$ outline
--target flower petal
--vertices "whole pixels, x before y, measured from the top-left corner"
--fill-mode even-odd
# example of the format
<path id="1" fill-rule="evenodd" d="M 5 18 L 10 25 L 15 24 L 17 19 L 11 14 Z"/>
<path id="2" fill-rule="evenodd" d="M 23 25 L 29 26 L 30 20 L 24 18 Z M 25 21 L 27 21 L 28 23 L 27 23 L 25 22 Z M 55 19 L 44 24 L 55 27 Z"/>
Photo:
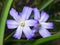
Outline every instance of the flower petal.
<path id="1" fill-rule="evenodd" d="M 34 34 L 30 28 L 28 27 L 24 27 L 23 31 L 28 41 L 30 39 L 34 36 Z"/>
<path id="2" fill-rule="evenodd" d="M 34 33 L 38 30 L 34 27 L 33 29 L 32 29 L 33 34 Z"/>
<path id="3" fill-rule="evenodd" d="M 44 22 L 48 20 L 49 16 L 46 12 L 42 11 L 41 13 L 41 17 L 39 21 L 42 22 Z"/>
<path id="4" fill-rule="evenodd" d="M 9 29 L 13 29 L 18 27 L 18 23 L 14 20 L 7 20 L 7 26 Z"/>
<path id="5" fill-rule="evenodd" d="M 53 29 L 53 23 L 51 22 L 46 22 L 48 23 L 41 22 L 41 26 L 44 28 L 49 29 Z"/>
<path id="6" fill-rule="evenodd" d="M 22 14 L 22 20 L 28 19 L 32 11 L 32 8 L 28 7 L 25 6 L 22 11 L 21 16 Z"/>
<path id="7" fill-rule="evenodd" d="M 23 27 L 19 26 L 16 31 L 14 35 L 12 36 L 18 39 L 21 39 L 22 32 L 22 28 Z"/>
<path id="8" fill-rule="evenodd" d="M 48 30 L 47 30 L 43 28 L 42 27 L 39 31 L 40 35 L 44 38 L 52 35 L 51 34 Z"/>
<path id="9" fill-rule="evenodd" d="M 10 10 L 10 14 L 17 22 L 20 18 L 20 16 L 19 16 L 17 11 L 13 8 Z"/>
<path id="10" fill-rule="evenodd" d="M 30 20 L 26 20 L 25 23 L 26 26 L 35 26 L 39 23 L 35 20 L 31 19 Z"/>
<path id="11" fill-rule="evenodd" d="M 34 13 L 34 19 L 36 19 L 36 20 L 40 19 L 40 13 L 38 9 L 36 8 L 33 9 Z"/>

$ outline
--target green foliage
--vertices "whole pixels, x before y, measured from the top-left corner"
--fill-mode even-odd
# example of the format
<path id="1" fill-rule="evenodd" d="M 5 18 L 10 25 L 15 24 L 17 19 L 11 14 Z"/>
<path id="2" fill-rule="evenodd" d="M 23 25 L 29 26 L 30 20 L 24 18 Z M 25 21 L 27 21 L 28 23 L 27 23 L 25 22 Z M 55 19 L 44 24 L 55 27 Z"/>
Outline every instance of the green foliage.
<path id="1" fill-rule="evenodd" d="M 56 39 L 60 38 L 60 32 L 56 34 L 46 38 L 43 38 L 39 39 L 34 42 L 34 45 L 36 45 L 46 42 Z"/>
<path id="2" fill-rule="evenodd" d="M 55 0 L 44 0 L 40 6 L 39 5 L 39 9 L 40 11 L 47 7 L 48 5 L 54 1 Z"/>
<path id="3" fill-rule="evenodd" d="M 0 13 L 2 14 L 0 15 L 0 45 L 3 45 L 3 41 L 4 41 L 5 43 L 8 43 L 8 42 L 16 42 L 17 44 L 16 45 L 23 45 L 24 42 L 25 45 L 30 45 L 31 44 L 31 45 L 42 45 L 42 43 L 45 43 L 49 41 L 51 41 L 56 39 L 59 39 L 60 38 L 60 32 L 58 33 L 57 32 L 60 31 L 60 27 L 59 27 L 60 25 L 59 24 L 60 24 L 60 12 L 59 12 L 59 8 L 60 8 L 59 5 L 57 5 L 57 4 L 60 4 L 59 2 L 57 3 L 57 0 L 56 1 L 55 0 L 40 0 L 40 3 L 39 3 L 39 0 L 34 0 L 32 1 L 33 3 L 28 3 L 29 1 L 25 4 L 25 2 L 23 2 L 23 0 L 14 0 L 14 1 L 13 0 L 6 0 L 6 2 L 4 2 L 4 0 L 0 0 L 1 2 L 0 2 Z M 7 16 L 8 16 L 8 18 L 11 18 L 12 19 L 10 16 L 8 16 L 9 10 L 10 8 L 12 3 L 12 7 L 14 7 L 17 11 L 21 11 L 22 7 L 26 5 L 28 5 L 32 7 L 36 7 L 41 11 L 44 9 L 46 12 L 50 14 L 50 18 L 49 21 L 53 21 L 54 22 L 54 30 L 51 30 L 51 32 L 56 32 L 57 33 L 51 36 L 46 38 L 40 38 L 40 39 L 36 39 L 36 40 L 25 40 L 26 39 L 16 40 L 16 39 L 11 39 L 11 36 L 14 34 L 15 31 L 14 31 L 13 32 L 4 38 L 4 32 L 5 32 L 5 24 L 6 24 Z M 2 13 L 1 13 L 2 6 L 3 6 L 3 10 L 2 10 Z M 12 2 L 13 2 L 13 5 Z M 48 44 L 45 44 L 48 45 Z M 6 30 L 8 30 L 6 29 Z M 5 39 L 3 40 L 3 39 Z M 3 3 L 2 2 L 3 2 Z M 19 3 L 18 3 L 19 2 Z M 56 3 L 57 3 L 57 4 Z M 5 4 L 5 5 L 4 5 Z M 4 5 L 4 6 L 3 5 Z"/>
<path id="4" fill-rule="evenodd" d="M 9 10 L 13 0 L 6 0 L 6 4 L 5 4 L 1 15 L 0 24 L 0 45 L 3 45 L 3 39 L 4 35 L 5 25 L 8 14 Z"/>

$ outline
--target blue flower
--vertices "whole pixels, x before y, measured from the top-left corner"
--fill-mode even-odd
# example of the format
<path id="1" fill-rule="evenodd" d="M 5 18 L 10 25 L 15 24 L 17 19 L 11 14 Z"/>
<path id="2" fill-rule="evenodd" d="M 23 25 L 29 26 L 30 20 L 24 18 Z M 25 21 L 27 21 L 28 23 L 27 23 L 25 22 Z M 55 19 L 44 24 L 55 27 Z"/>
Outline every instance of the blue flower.
<path id="1" fill-rule="evenodd" d="M 33 9 L 29 7 L 27 7 L 25 6 L 22 11 L 22 13 L 21 11 L 18 15 L 18 12 L 14 9 L 12 8 L 10 11 L 10 15 L 16 20 L 7 20 L 7 27 L 10 29 L 18 28 L 17 29 L 14 35 L 12 36 L 18 39 L 21 39 L 22 33 L 22 31 L 25 35 L 27 39 L 28 40 L 34 36 L 34 34 L 32 30 L 31 28 L 30 30 L 30 26 L 35 26 L 37 22 L 36 20 L 30 19 L 29 18 Z"/>
<path id="2" fill-rule="evenodd" d="M 34 19 L 37 20 L 38 20 L 39 24 L 37 26 L 37 30 L 39 26 L 39 34 L 44 38 L 52 35 L 51 34 L 47 29 L 53 29 L 53 23 L 51 22 L 45 22 L 48 20 L 49 16 L 46 12 L 42 11 L 41 14 L 37 8 L 35 8 L 33 9 L 34 13 Z M 36 28 L 34 31 L 35 33 Z"/>

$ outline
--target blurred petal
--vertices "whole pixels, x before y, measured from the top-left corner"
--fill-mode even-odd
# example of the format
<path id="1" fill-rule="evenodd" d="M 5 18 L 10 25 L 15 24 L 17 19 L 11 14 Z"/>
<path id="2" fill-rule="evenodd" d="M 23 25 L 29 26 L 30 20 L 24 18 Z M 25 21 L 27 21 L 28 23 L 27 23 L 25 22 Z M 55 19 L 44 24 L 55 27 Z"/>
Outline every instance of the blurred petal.
<path id="1" fill-rule="evenodd" d="M 40 19 L 40 13 L 38 9 L 36 8 L 33 9 L 34 13 L 34 19 L 36 19 L 36 20 Z"/>
<path id="2" fill-rule="evenodd" d="M 18 38 L 16 39 L 21 39 L 22 32 L 22 28 L 23 27 L 19 26 L 16 31 L 13 37 Z"/>
<path id="3" fill-rule="evenodd" d="M 9 29 L 13 29 L 18 27 L 18 23 L 14 20 L 7 20 L 7 26 Z"/>
<path id="4" fill-rule="evenodd" d="M 10 14 L 17 22 L 20 18 L 20 16 L 19 16 L 17 11 L 13 8 L 10 10 Z"/>
<path id="5" fill-rule="evenodd" d="M 28 41 L 30 39 L 34 36 L 34 34 L 30 28 L 28 27 L 24 27 L 23 31 Z"/>
<path id="6" fill-rule="evenodd" d="M 43 28 L 49 29 L 53 29 L 53 23 L 52 22 L 48 22 L 46 23 L 42 22 L 41 25 Z"/>
<path id="7" fill-rule="evenodd" d="M 48 20 L 49 16 L 46 12 L 42 11 L 41 13 L 41 17 L 39 21 L 42 22 L 44 22 Z"/>
<path id="8" fill-rule="evenodd" d="M 32 31 L 34 33 L 38 30 L 35 28 L 33 28 Z"/>
<path id="9" fill-rule="evenodd" d="M 28 7 L 25 6 L 22 11 L 21 16 L 22 14 L 22 20 L 28 19 L 32 11 L 32 8 Z"/>
<path id="10" fill-rule="evenodd" d="M 42 27 L 39 31 L 40 35 L 44 38 L 52 35 L 51 34 L 48 30 L 47 30 L 43 28 Z"/>
<path id="11" fill-rule="evenodd" d="M 19 12 L 19 16 L 22 17 L 21 12 Z"/>
<path id="12" fill-rule="evenodd" d="M 35 26 L 39 23 L 35 20 L 31 19 L 30 20 L 26 20 L 25 22 L 26 26 Z"/>

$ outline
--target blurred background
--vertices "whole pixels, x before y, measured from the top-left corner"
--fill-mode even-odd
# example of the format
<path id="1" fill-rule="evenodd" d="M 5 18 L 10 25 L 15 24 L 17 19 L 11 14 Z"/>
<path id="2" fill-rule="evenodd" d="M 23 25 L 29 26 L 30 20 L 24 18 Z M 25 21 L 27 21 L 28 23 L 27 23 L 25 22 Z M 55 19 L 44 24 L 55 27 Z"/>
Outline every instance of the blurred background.
<path id="1" fill-rule="evenodd" d="M 54 29 L 51 30 L 49 29 L 50 32 L 51 32 L 52 35 L 56 34 L 57 32 L 60 32 L 60 0 L 54 0 L 50 5 L 47 6 L 46 8 L 42 9 L 50 15 L 49 20 L 48 20 L 49 22 L 54 22 Z M 29 6 L 33 8 L 33 7 L 37 7 L 39 9 L 39 8 L 41 4 L 44 3 L 46 0 L 14 0 L 12 5 L 11 8 L 15 8 L 19 12 L 22 11 L 23 8 L 24 6 Z M 8 41 L 4 42 L 4 45 L 29 45 L 30 42 L 30 45 L 36 40 L 40 38 L 42 38 L 38 33 L 36 33 L 36 37 L 33 37 L 32 41 L 31 40 L 29 42 L 28 41 L 23 41 L 23 40 L 19 41 L 16 40 L 17 42 L 14 41 L 14 43 L 12 39 L 14 39 L 15 40 L 12 36 L 9 38 Z M 60 45 L 60 39 L 53 40 L 39 45 Z M 10 30 L 7 28 L 7 25 L 5 29 L 5 35 L 4 36 L 5 39 L 9 34 L 12 34 L 13 35 L 12 32 L 14 32 L 15 29 L 14 30 Z M 3 7 L 6 2 L 5 2 L 5 0 L 0 0 L 0 14 L 1 14 Z M 7 19 L 14 19 L 8 14 L 8 18 Z M 24 35 L 22 36 L 22 39 L 26 39 Z M 0 16 L 1 17 L 1 15 Z M 11 41 L 12 40 L 12 41 Z M 27 42 L 28 42 L 28 43 Z"/>

